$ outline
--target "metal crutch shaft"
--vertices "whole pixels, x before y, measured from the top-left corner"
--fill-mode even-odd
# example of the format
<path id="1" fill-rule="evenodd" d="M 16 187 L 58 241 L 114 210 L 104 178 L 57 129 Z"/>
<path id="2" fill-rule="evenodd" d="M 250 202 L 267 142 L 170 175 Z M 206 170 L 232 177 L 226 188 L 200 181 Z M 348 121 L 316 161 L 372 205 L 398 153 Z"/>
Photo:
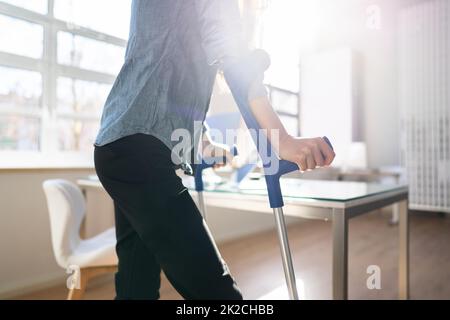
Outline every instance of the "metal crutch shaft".
<path id="1" fill-rule="evenodd" d="M 284 271 L 289 294 L 289 298 L 292 300 L 297 300 L 299 299 L 297 290 L 295 274 L 293 264 L 292 257 L 289 245 L 287 230 L 284 218 L 283 210 L 280 206 L 280 208 L 275 208 L 273 209 L 280 246 Z"/>
<path id="2" fill-rule="evenodd" d="M 195 165 L 193 172 L 188 172 L 188 170 L 184 170 L 186 174 L 194 176 L 195 184 L 195 189 L 198 194 L 198 206 L 204 219 L 206 220 L 206 206 L 203 193 L 204 187 L 203 179 L 202 174 L 204 169 L 210 168 L 217 164 L 226 164 L 228 159 L 224 156 L 221 157 L 211 157 L 202 159 L 200 163 Z M 230 148 L 230 152 L 233 157 L 238 155 L 238 151 L 235 145 Z"/>

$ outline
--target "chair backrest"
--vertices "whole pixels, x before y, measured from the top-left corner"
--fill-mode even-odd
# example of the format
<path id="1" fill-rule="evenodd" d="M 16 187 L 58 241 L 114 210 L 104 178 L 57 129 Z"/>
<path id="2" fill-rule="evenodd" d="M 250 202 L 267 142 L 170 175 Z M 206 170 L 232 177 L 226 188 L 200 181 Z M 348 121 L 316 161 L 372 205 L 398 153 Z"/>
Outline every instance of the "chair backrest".
<path id="1" fill-rule="evenodd" d="M 52 243 L 55 257 L 58 264 L 63 268 L 67 268 L 67 260 L 80 241 L 79 231 L 85 212 L 85 200 L 79 188 L 71 182 L 64 180 L 48 180 L 43 183 L 43 187 L 47 200 L 50 219 Z"/>

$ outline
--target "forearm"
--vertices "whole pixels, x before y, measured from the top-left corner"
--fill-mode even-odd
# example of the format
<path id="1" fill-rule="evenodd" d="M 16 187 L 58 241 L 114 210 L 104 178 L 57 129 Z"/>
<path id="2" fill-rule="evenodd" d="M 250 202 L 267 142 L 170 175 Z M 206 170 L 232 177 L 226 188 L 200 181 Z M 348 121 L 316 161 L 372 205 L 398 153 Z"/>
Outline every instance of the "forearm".
<path id="1" fill-rule="evenodd" d="M 289 135 L 288 134 L 284 126 L 280 120 L 279 117 L 274 110 L 271 105 L 268 98 L 265 96 L 260 96 L 262 97 L 257 97 L 250 100 L 249 103 L 252 112 L 261 128 L 266 130 L 267 137 L 274 148 L 279 155 L 280 149 L 280 143 L 286 140 Z"/>
<path id="2" fill-rule="evenodd" d="M 330 165 L 335 156 L 334 152 L 322 138 L 303 138 L 294 137 L 288 134 L 278 116 L 272 107 L 267 97 L 263 96 L 257 98 L 249 99 L 250 108 L 261 128 L 267 130 L 267 137 L 280 158 L 286 160 L 297 163 L 301 170 L 313 169 L 319 166 Z"/>

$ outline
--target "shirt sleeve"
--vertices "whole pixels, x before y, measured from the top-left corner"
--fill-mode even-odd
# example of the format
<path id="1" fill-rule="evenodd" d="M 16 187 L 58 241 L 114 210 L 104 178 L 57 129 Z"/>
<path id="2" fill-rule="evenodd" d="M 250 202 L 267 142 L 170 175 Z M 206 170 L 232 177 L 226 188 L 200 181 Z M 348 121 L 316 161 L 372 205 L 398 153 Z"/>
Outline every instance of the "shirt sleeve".
<path id="1" fill-rule="evenodd" d="M 218 65 L 220 69 L 226 63 L 244 54 L 246 50 L 243 39 L 243 32 L 242 23 L 237 0 L 195 0 L 195 8 L 199 23 L 202 45 L 207 56 L 208 64 L 213 65 Z"/>
<path id="2" fill-rule="evenodd" d="M 246 45 L 244 40 L 242 23 L 237 0 L 195 0 L 195 7 L 199 22 L 202 45 L 207 57 L 208 64 L 213 65 L 217 65 L 219 69 L 224 69 L 238 59 L 250 53 Z M 262 97 L 267 97 L 267 91 L 263 83 L 263 74 L 256 78 L 249 89 L 248 98 L 250 100 Z"/>

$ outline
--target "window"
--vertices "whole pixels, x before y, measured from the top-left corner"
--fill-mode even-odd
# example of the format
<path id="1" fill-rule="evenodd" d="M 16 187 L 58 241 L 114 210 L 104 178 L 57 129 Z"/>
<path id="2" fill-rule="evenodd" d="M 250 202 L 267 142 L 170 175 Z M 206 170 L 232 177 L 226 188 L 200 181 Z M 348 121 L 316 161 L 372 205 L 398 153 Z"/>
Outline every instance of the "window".
<path id="1" fill-rule="evenodd" d="M 54 13 L 56 18 L 84 27 L 121 38 L 127 38 L 130 18 L 130 9 L 131 1 L 127 0 L 54 0 Z M 108 19 L 104 19 L 104 17 L 108 17 Z"/>
<path id="2" fill-rule="evenodd" d="M 68 78 L 59 78 L 57 84 L 57 114 L 58 138 L 59 136 L 58 146 L 60 150 L 67 151 L 77 150 L 82 151 L 88 151 L 92 149 L 93 138 L 96 134 L 99 128 L 99 122 L 98 120 L 101 115 L 102 108 L 105 101 L 110 90 L 111 86 L 99 83 L 72 79 Z"/>
<path id="3" fill-rule="evenodd" d="M 298 44 L 294 36 L 297 31 L 297 14 L 294 9 L 297 0 L 293 1 L 266 1 L 265 6 L 261 7 L 261 11 L 260 18 L 258 22 L 257 31 L 259 39 L 259 46 L 265 49 L 271 55 L 271 67 L 266 71 L 265 78 L 265 82 L 268 87 L 272 105 L 279 115 L 281 120 L 289 133 L 295 135 L 299 135 L 299 57 Z"/>
<path id="4" fill-rule="evenodd" d="M 93 141 L 98 130 L 102 108 L 117 74 L 123 62 L 129 27 L 131 0 L 51 0 L 0 0 L 0 153 L 9 155 L 13 152 L 18 155 L 22 152 L 37 152 L 44 155 L 70 151 L 91 156 Z M 98 14 L 105 11 L 109 14 Z"/>
<path id="5" fill-rule="evenodd" d="M 0 67 L 0 105 L 0 150 L 38 150 L 40 145 L 40 138 L 42 87 L 42 81 L 40 73 L 10 68 Z"/>
<path id="6" fill-rule="evenodd" d="M 284 89 L 279 88 L 274 86 L 268 85 L 269 91 L 269 95 L 271 102 L 278 114 L 281 120 L 289 134 L 297 136 L 299 135 L 299 96 L 298 92 L 294 92 Z"/>
<path id="7" fill-rule="evenodd" d="M 39 118 L 26 116 L 12 115 L 2 115 L 0 118 L 0 147 L 3 150 L 20 150 L 35 151 L 39 150 L 40 140 L 40 134 L 41 122 Z"/>
<path id="8" fill-rule="evenodd" d="M 97 119 L 100 117 L 103 105 L 111 88 L 110 85 L 93 82 L 61 77 L 57 82 L 57 115 L 66 114 L 84 115 L 85 118 L 90 118 Z"/>
<path id="9" fill-rule="evenodd" d="M 317 18 L 317 1 L 301 0 L 287 0 L 283 1 L 269 0 L 259 0 L 260 6 L 260 13 L 256 22 L 255 33 L 257 46 L 265 49 L 270 54 L 272 63 L 265 75 L 265 82 L 269 87 L 272 104 L 283 122 L 287 130 L 296 135 L 300 133 L 299 117 L 300 111 L 300 63 L 303 57 L 308 55 L 314 47 L 319 20 Z"/>
<path id="10" fill-rule="evenodd" d="M 42 26 L 37 24 L 14 18 L 3 15 L 0 15 L 0 51 L 38 59 L 42 58 L 43 46 L 43 37 L 44 35 Z"/>
<path id="11" fill-rule="evenodd" d="M 42 14 L 46 14 L 48 7 L 47 9 L 48 4 L 47 0 L 2 0 L 2 2 L 10 4 L 19 7 L 29 10 L 37 12 Z"/>
<path id="12" fill-rule="evenodd" d="M 67 65 L 89 70 L 113 74 L 117 74 L 120 70 L 125 52 L 123 47 L 79 36 L 66 32 L 58 32 L 57 42 L 58 46 L 57 49 L 58 53 L 57 58 L 59 64 Z"/>

